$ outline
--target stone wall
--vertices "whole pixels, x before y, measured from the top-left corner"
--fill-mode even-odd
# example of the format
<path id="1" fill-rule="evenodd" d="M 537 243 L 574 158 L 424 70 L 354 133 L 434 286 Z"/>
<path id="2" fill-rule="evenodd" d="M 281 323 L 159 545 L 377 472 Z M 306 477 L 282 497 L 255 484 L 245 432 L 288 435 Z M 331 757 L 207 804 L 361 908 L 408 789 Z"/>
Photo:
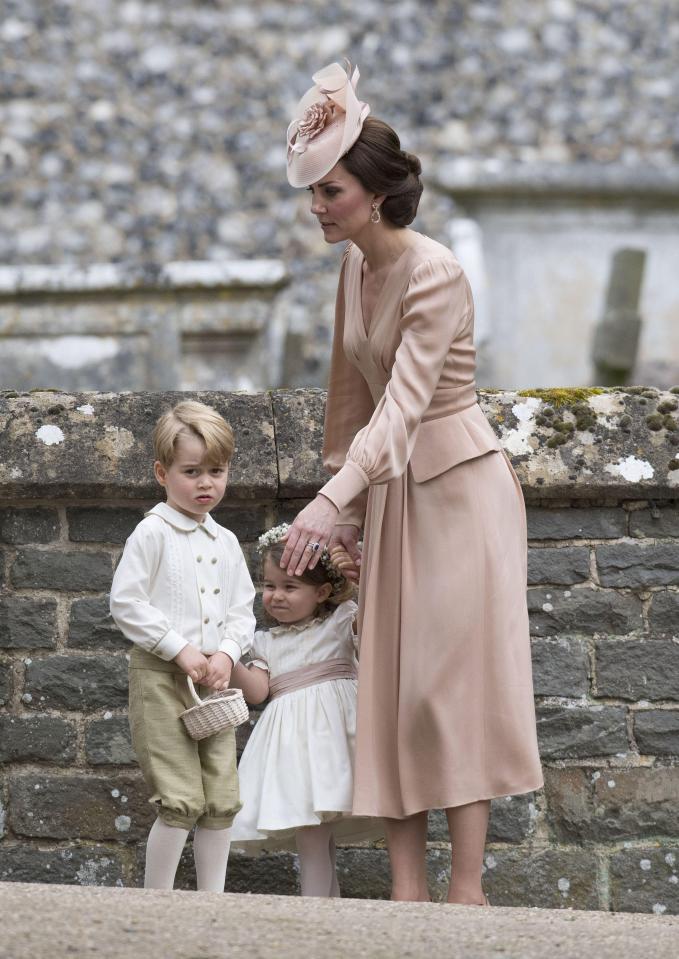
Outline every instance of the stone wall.
<path id="1" fill-rule="evenodd" d="M 677 393 L 638 388 L 626 391 L 482 392 L 481 403 L 517 469 L 529 508 L 529 590 L 538 726 L 547 786 L 539 794 L 495 800 L 485 861 L 487 890 L 495 903 L 679 913 L 679 433 Z M 141 880 L 144 838 L 153 816 L 131 751 L 126 720 L 126 644 L 107 616 L 107 592 L 117 555 L 144 508 L 158 499 L 150 468 L 149 433 L 159 412 L 177 398 L 176 394 L 42 393 L 1 395 L 0 401 L 0 880 L 134 885 Z M 268 394 L 198 394 L 232 420 L 238 441 L 228 499 L 217 518 L 237 533 L 251 562 L 254 542 L 263 528 L 292 516 L 323 481 L 319 453 L 324 394 L 319 391 L 281 391 Z M 294 856 L 280 854 L 255 860 L 234 857 L 227 882 L 230 890 L 294 894 L 298 890 Z M 387 896 L 388 868 L 385 848 L 364 846 L 340 850 L 340 879 L 345 896 Z M 442 813 L 433 813 L 430 822 L 429 863 L 432 892 L 442 895 L 450 862 Z M 181 884 L 193 883 L 188 852 L 181 868 Z"/>
<path id="2" fill-rule="evenodd" d="M 283 259 L 293 281 L 285 295 L 286 323 L 294 339 L 284 377 L 266 386 L 324 384 L 336 270 L 302 191 L 292 191 L 285 182 L 285 131 L 292 109 L 318 67 L 346 55 L 362 70 L 360 91 L 377 114 L 396 126 L 406 148 L 421 155 L 426 187 L 415 227 L 448 244 L 453 214 L 478 218 L 492 290 L 488 305 L 490 356 L 511 358 L 482 372 L 480 383 L 509 386 L 589 381 L 589 336 L 603 297 L 611 243 L 642 245 L 650 254 L 642 311 L 648 323 L 642 343 L 643 375 L 664 386 L 677 382 L 676 300 L 671 242 L 677 230 L 676 161 L 679 142 L 674 108 L 679 81 L 673 62 L 679 28 L 672 0 L 428 0 L 338 0 L 330 5 L 314 0 L 176 0 L 172 4 L 134 0 L 4 0 L 0 41 L 0 264 L 165 263 L 169 261 L 218 261 L 266 256 Z M 512 195 L 542 185 L 542 203 L 567 191 L 573 202 L 553 211 L 522 200 L 510 215 L 496 200 L 499 184 Z"/>
<path id="3" fill-rule="evenodd" d="M 0 118 L 0 155 L 5 171 L 0 219 L 0 262 L 33 263 L 194 260 L 283 254 L 299 240 L 310 238 L 295 213 L 307 200 L 284 182 L 285 130 L 291 110 L 319 66 L 346 55 L 362 68 L 361 91 L 377 114 L 396 124 L 411 151 L 423 154 L 427 171 L 452 158 L 492 159 L 493 167 L 514 162 L 529 170 L 531 163 L 617 165 L 635 169 L 641 182 L 661 177 L 675 165 L 678 139 L 672 102 L 679 90 L 673 55 L 679 29 L 671 0 L 589 0 L 585 3 L 572 0 L 433 0 L 429 3 L 339 0 L 330 7 L 316 0 L 292 3 L 287 0 L 182 0 L 172 3 L 102 0 L 6 0 L 3 6 Z"/>
<path id="4" fill-rule="evenodd" d="M 152 265 L 93 264 L 85 268 L 62 266 L 0 266 L 0 381 L 5 389 L 55 388 L 65 390 L 265 389 L 281 380 L 285 348 L 278 302 L 287 277 L 281 261 L 252 259 L 225 263 L 195 262 L 171 262 L 157 268 Z"/>

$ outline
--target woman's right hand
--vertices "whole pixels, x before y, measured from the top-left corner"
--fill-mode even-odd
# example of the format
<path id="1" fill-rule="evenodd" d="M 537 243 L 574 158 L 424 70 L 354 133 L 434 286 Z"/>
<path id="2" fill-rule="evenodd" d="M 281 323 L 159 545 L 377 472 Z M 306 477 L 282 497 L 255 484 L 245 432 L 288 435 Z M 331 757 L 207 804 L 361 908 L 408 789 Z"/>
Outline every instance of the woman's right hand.
<path id="1" fill-rule="evenodd" d="M 335 525 L 333 533 L 328 544 L 328 550 L 334 562 L 337 557 L 337 565 L 348 580 L 358 581 L 360 572 L 361 560 L 361 551 L 358 546 L 360 530 L 356 525 Z M 347 565 L 346 558 L 347 554 L 352 565 Z"/>

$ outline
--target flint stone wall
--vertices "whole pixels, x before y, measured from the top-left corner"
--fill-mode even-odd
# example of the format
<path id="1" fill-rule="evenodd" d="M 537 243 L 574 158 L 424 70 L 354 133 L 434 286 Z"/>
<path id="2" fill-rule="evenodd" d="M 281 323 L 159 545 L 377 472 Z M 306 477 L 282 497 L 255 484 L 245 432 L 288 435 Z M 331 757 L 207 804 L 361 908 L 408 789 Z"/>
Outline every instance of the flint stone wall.
<path id="1" fill-rule="evenodd" d="M 547 785 L 538 794 L 494 801 L 484 879 L 496 904 L 679 913 L 679 475 L 678 393 L 639 388 L 625 391 L 482 392 L 480 401 L 518 472 L 528 506 L 530 607 L 538 728 Z M 157 415 L 179 397 L 171 393 L 126 394 L 38 392 L 0 395 L 0 879 L 132 886 L 141 882 L 145 836 L 154 816 L 130 747 L 126 716 L 127 644 L 107 615 L 107 592 L 114 565 L 127 535 L 158 496 L 151 473 L 150 432 Z M 233 424 L 238 442 L 227 500 L 215 515 L 238 535 L 250 563 L 259 532 L 293 515 L 323 482 L 320 448 L 324 394 L 313 389 L 256 394 L 196 393 L 222 411 Z M 232 859 L 226 884 L 229 890 L 294 894 L 299 886 L 294 855 Z M 379 846 L 344 847 L 339 854 L 341 884 L 345 896 L 388 896 L 389 871 L 386 850 Z M 442 814 L 430 817 L 428 861 L 432 893 L 443 895 L 451 858 Z M 180 884 L 189 887 L 194 882 L 189 850 L 180 870 Z M 240 729 L 241 748 L 252 726 Z"/>
<path id="2" fill-rule="evenodd" d="M 325 383 L 337 271 L 302 190 L 292 191 L 285 179 L 285 133 L 292 111 L 315 70 L 346 55 L 362 70 L 359 92 L 376 114 L 396 126 L 405 148 L 421 156 L 425 188 L 415 228 L 449 244 L 462 253 L 460 217 L 476 221 L 485 258 L 488 351 L 481 350 L 480 383 L 516 386 L 590 381 L 589 340 L 603 302 L 611 252 L 618 245 L 642 246 L 649 254 L 641 311 L 646 321 L 636 379 L 669 385 L 677 381 L 677 303 L 674 245 L 678 225 L 676 104 L 679 82 L 675 64 L 679 25 L 672 0 L 545 0 L 400 0 L 339 0 L 329 5 L 315 0 L 174 0 L 172 4 L 134 0 L 5 0 L 0 28 L 0 263 L 14 266 L 110 263 L 222 262 L 263 256 L 283 259 L 293 280 L 283 298 L 291 344 L 283 375 L 261 384 L 253 377 L 248 389 Z M 34 378 L 29 385 L 67 389 L 168 389 L 175 384 L 128 383 L 129 366 L 118 382 Z M 475 247 L 463 266 L 479 268 L 472 284 L 480 307 L 484 269 Z M 187 380 L 184 388 L 235 389 L 242 384 Z"/>
<path id="3" fill-rule="evenodd" d="M 676 179 L 678 136 L 672 105 L 679 90 L 673 55 L 679 29 L 670 0 L 607 0 L 530 2 L 526 0 L 448 0 L 429 3 L 339 0 L 330 7 L 319 2 L 178 0 L 174 3 L 102 0 L 6 0 L 0 33 L 3 55 L 0 71 L 0 164 L 5 170 L 0 221 L 0 262 L 61 264 L 126 259 L 137 262 L 293 255 L 298 245 L 324 247 L 318 233 L 295 216 L 307 198 L 285 184 L 285 130 L 296 103 L 319 67 L 347 55 L 362 71 L 360 90 L 375 114 L 396 125 L 408 149 L 423 156 L 427 176 L 453 159 L 487 162 L 488 170 L 472 177 L 480 183 L 518 168 L 527 182 L 550 180 L 540 167 L 553 169 L 552 186 L 582 171 L 594 182 L 610 181 L 626 171 L 636 193 Z"/>

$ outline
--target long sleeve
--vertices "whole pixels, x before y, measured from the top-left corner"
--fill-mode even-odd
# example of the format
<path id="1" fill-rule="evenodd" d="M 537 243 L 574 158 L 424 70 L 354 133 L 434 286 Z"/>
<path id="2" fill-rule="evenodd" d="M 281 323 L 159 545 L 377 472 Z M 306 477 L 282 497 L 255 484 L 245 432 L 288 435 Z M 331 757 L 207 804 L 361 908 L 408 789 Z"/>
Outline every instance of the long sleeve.
<path id="1" fill-rule="evenodd" d="M 163 612 L 151 603 L 150 598 L 152 579 L 159 564 L 163 543 L 162 532 L 149 524 L 140 523 L 128 539 L 114 576 L 110 596 L 110 612 L 116 624 L 128 640 L 167 661 L 172 660 L 188 642 L 172 628 L 170 622 Z"/>
<path id="2" fill-rule="evenodd" d="M 235 557 L 230 579 L 227 611 L 219 649 L 230 657 L 235 664 L 251 647 L 256 622 L 253 612 L 253 605 L 255 590 L 243 555 L 239 545 L 235 542 L 234 547 Z"/>
<path id="3" fill-rule="evenodd" d="M 368 424 L 358 432 L 349 447 L 345 464 L 320 491 L 341 510 L 371 484 L 385 483 L 405 472 L 415 442 L 420 422 L 430 404 L 451 345 L 470 315 L 471 307 L 463 272 L 454 260 L 441 257 L 422 262 L 413 271 L 404 301 L 400 323 L 401 339 L 385 391 Z"/>
<path id="4" fill-rule="evenodd" d="M 375 407 L 369 387 L 360 372 L 347 360 L 344 347 L 345 306 L 344 285 L 346 261 L 345 255 L 339 277 L 335 315 L 334 334 L 327 397 L 324 430 L 323 461 L 325 468 L 335 476 L 344 466 L 348 450 L 358 431 L 368 423 Z M 367 490 L 358 490 L 357 496 L 343 504 L 336 523 L 362 526 L 366 512 Z"/>

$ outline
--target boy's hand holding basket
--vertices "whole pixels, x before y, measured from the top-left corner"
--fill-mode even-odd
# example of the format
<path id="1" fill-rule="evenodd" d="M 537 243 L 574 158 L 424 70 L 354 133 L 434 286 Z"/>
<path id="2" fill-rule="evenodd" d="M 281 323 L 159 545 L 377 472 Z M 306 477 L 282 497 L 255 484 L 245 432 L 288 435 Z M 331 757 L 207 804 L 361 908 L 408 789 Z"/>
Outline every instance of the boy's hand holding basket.
<path id="1" fill-rule="evenodd" d="M 228 688 L 214 693 L 202 700 L 197 692 L 191 677 L 186 675 L 188 687 L 195 704 L 180 714 L 189 736 L 195 740 L 201 740 L 230 727 L 236 727 L 249 720 L 249 711 L 241 690 L 234 688 Z"/>

